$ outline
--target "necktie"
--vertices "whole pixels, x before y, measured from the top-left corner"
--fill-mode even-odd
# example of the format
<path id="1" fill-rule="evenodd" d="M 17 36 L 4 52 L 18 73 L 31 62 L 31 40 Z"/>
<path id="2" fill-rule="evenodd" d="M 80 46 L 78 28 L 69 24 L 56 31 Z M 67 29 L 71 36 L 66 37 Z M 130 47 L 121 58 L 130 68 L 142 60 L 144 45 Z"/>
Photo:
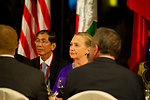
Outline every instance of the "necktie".
<path id="1" fill-rule="evenodd" d="M 44 62 L 41 64 L 42 68 L 42 72 L 44 72 L 44 76 L 46 76 L 47 71 L 48 67 L 46 63 Z"/>

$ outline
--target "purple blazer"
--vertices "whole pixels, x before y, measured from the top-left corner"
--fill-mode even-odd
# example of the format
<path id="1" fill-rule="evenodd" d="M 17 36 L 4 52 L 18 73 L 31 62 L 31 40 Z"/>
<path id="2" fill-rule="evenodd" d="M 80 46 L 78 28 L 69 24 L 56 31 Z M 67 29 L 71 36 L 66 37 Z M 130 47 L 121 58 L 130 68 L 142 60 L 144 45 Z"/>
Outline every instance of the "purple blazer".
<path id="1" fill-rule="evenodd" d="M 70 64 L 61 69 L 61 71 L 59 73 L 53 88 L 52 93 L 55 93 L 57 90 L 58 94 L 57 97 L 61 97 L 62 99 L 62 95 L 59 91 L 57 86 L 59 77 L 63 77 L 65 80 L 66 82 L 66 79 L 68 71 L 72 70 L 73 68 L 72 69 L 72 64 Z M 65 83 L 64 82 L 64 84 L 65 84 Z"/>

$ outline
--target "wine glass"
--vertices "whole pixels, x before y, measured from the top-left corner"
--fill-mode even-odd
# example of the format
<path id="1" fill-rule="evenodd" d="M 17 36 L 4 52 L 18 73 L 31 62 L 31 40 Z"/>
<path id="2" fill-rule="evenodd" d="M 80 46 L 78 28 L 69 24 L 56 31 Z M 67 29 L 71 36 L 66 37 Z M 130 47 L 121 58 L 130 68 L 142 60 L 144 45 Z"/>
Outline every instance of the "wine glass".
<path id="1" fill-rule="evenodd" d="M 58 86 L 59 93 L 60 92 L 63 96 L 65 82 L 65 78 L 63 77 L 59 77 L 57 86 Z"/>
<path id="2" fill-rule="evenodd" d="M 150 83 L 149 81 L 146 87 L 145 94 L 145 98 L 146 100 L 150 100 Z"/>

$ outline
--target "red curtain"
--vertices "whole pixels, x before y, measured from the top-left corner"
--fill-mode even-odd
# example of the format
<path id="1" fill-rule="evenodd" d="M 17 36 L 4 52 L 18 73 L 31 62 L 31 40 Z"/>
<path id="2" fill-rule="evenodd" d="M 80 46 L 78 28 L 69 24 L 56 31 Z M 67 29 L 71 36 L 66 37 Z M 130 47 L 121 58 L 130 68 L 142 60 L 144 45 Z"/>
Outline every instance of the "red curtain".
<path id="1" fill-rule="evenodd" d="M 139 64 L 140 62 L 145 61 L 146 51 L 146 46 L 148 41 L 147 39 L 149 35 L 150 27 L 149 20 L 150 22 L 150 0 L 128 0 L 127 3 L 128 7 L 134 11 L 134 20 L 133 27 L 132 44 L 131 52 L 130 65 L 130 70 L 135 71 L 133 72 L 138 72 Z"/>

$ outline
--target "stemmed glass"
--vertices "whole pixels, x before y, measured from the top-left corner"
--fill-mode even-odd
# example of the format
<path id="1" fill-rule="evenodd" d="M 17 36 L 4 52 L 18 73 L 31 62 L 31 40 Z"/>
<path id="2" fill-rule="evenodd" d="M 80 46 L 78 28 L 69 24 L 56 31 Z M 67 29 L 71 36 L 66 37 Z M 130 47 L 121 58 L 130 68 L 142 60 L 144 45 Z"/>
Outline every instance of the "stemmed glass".
<path id="1" fill-rule="evenodd" d="M 65 82 L 65 78 L 63 77 L 59 77 L 57 86 L 58 86 L 59 93 L 60 92 L 63 96 Z"/>

